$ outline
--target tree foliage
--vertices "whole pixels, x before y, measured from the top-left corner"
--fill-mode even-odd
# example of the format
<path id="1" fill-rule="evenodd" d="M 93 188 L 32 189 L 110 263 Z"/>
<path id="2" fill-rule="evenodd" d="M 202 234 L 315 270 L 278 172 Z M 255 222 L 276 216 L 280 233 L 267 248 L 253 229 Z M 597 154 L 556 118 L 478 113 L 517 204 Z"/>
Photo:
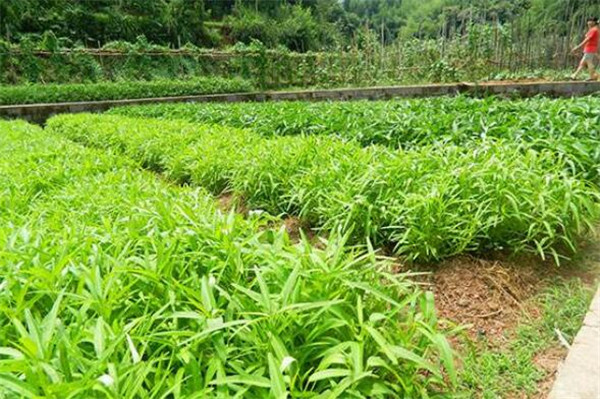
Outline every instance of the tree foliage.
<path id="1" fill-rule="evenodd" d="M 399 37 L 431 38 L 461 32 L 468 24 L 486 22 L 502 24 L 525 18 L 536 26 L 551 26 L 559 31 L 566 31 L 574 22 L 579 27 L 583 18 L 588 14 L 600 15 L 600 6 L 596 0 L 98 0 L 90 1 L 68 0 L 1 0 L 0 5 L 0 34 L 5 40 L 14 41 L 25 35 L 40 35 L 51 30 L 56 37 L 63 37 L 87 46 L 98 46 L 115 40 L 134 41 L 143 34 L 149 42 L 176 47 L 189 43 L 205 47 L 219 47 L 238 42 L 249 44 L 254 40 L 259 40 L 270 47 L 283 46 L 295 51 L 307 51 L 353 44 L 365 29 L 370 30 L 385 42 L 390 42 Z"/>

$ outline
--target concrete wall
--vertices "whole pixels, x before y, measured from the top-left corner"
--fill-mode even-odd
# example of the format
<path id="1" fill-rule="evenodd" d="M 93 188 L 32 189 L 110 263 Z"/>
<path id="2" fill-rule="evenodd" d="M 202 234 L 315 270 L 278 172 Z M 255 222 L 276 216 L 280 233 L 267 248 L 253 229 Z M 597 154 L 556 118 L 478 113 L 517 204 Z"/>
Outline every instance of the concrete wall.
<path id="1" fill-rule="evenodd" d="M 264 92 L 224 94 L 120 100 L 66 103 L 19 105 L 0 106 L 0 117 L 7 118 L 19 118 L 42 124 L 52 115 L 63 113 L 101 112 L 113 107 L 157 103 L 205 102 L 286 101 L 339 101 L 362 100 L 382 100 L 396 98 L 412 98 L 442 96 L 465 94 L 476 96 L 484 96 L 493 95 L 511 97 L 529 97 L 539 95 L 558 97 L 582 96 L 600 92 L 600 82 L 550 82 L 546 83 L 468 83 L 410 86 L 377 87 L 323 90 Z"/>

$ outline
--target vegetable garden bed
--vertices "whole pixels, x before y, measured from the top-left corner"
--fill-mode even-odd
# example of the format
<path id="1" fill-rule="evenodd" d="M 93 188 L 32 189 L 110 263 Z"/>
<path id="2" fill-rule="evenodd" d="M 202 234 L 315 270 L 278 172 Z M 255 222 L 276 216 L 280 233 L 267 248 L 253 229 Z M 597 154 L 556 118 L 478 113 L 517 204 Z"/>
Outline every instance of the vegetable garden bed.
<path id="1" fill-rule="evenodd" d="M 0 362 L 0 380 L 9 392 L 26 397 L 69 395 L 76 397 L 232 397 L 483 398 L 542 397 L 564 352 L 559 343 L 572 340 L 585 314 L 597 276 L 596 249 L 585 246 L 599 219 L 598 160 L 594 143 L 598 135 L 597 99 L 501 101 L 460 98 L 430 100 L 327 104 L 300 103 L 137 107 L 112 111 L 110 115 L 60 115 L 49 120 L 45 130 L 20 122 L 0 122 Z"/>
<path id="2" fill-rule="evenodd" d="M 481 150 L 491 143 L 520 143 L 520 150 L 550 151 L 555 159 L 566 159 L 564 172 L 595 188 L 598 183 L 598 153 L 596 144 L 599 133 L 598 98 L 558 100 L 542 99 L 503 101 L 497 99 L 443 98 L 405 101 L 340 103 L 319 103 L 167 105 L 114 109 L 111 114 L 217 124 L 250 129 L 263 137 L 312 135 L 335 137 L 367 147 L 374 145 L 412 150 L 431 149 L 433 145 L 475 147 Z M 511 397 L 545 398 L 551 386 L 558 364 L 567 352 L 560 341 L 572 341 L 580 326 L 595 286 L 598 269 L 595 261 L 577 256 L 575 261 L 565 263 L 559 271 L 551 264 L 519 258 L 508 262 L 492 262 L 462 258 L 451 261 L 449 266 L 435 266 L 432 279 L 435 288 L 437 309 L 442 316 L 469 326 L 469 339 L 454 341 L 462 350 L 461 382 L 460 397 L 480 397 L 484 398 Z M 583 257 L 594 258 L 596 250 L 585 249 Z M 480 171 L 481 166 L 473 162 L 473 173 Z"/>
<path id="3" fill-rule="evenodd" d="M 366 102 L 298 102 L 219 104 L 164 104 L 117 108 L 110 110 L 109 114 L 144 118 L 149 117 L 168 120 L 183 120 L 196 123 L 248 128 L 265 137 L 304 135 L 327 135 L 358 142 L 362 147 L 375 144 L 393 148 L 412 149 L 434 144 L 463 146 L 472 143 L 479 143 L 495 139 L 525 143 L 528 148 L 551 150 L 565 157 L 571 169 L 584 172 L 588 178 L 594 179 L 600 169 L 600 155 L 596 144 L 600 138 L 600 97 L 591 97 L 567 99 L 555 99 L 541 98 L 507 101 L 494 98 L 443 97 L 437 98 Z"/>

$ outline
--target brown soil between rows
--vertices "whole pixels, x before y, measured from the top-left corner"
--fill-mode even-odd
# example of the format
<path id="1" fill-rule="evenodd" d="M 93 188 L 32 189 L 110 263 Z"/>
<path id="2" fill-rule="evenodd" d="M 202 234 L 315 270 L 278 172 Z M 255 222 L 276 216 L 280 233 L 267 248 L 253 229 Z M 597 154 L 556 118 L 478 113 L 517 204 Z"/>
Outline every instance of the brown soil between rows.
<path id="1" fill-rule="evenodd" d="M 237 197 L 231 192 L 227 192 L 222 194 L 217 197 L 217 207 L 221 210 L 225 212 L 235 211 L 235 212 L 240 214 L 247 215 L 249 211 L 245 204 L 243 200 Z"/>
<path id="2" fill-rule="evenodd" d="M 286 217 L 283 221 L 286 230 L 290 238 L 294 242 L 299 242 L 303 233 L 314 245 L 317 236 L 314 231 L 297 217 Z"/>
<path id="3" fill-rule="evenodd" d="M 579 278 L 587 285 L 591 285 L 597 275 L 596 271 L 570 265 L 557 266 L 550 261 L 543 262 L 534 257 L 522 257 L 512 260 L 486 260 L 470 257 L 461 257 L 445 262 L 436 268 L 429 277 L 436 300 L 436 307 L 440 317 L 464 325 L 471 326 L 466 330 L 472 338 L 483 336 L 501 345 L 507 338 L 507 334 L 525 317 L 534 318 L 541 316 L 540 311 L 530 300 L 543 290 L 553 279 L 560 278 L 566 279 Z"/>
<path id="4" fill-rule="evenodd" d="M 493 341 L 502 341 L 506 339 L 506 332 L 513 328 L 523 313 L 525 302 L 544 287 L 547 272 L 540 267 L 529 265 L 518 265 L 511 262 L 491 261 L 468 257 L 460 257 L 444 263 L 429 275 L 429 282 L 435 297 L 439 317 L 468 327 L 467 331 L 471 338 L 486 337 Z"/>
<path id="5" fill-rule="evenodd" d="M 429 270 L 428 282 L 435 296 L 437 313 L 441 318 L 467 327 L 467 335 L 475 344 L 481 336 L 486 338 L 485 342 L 487 347 L 501 347 L 509 342 L 516 331 L 519 324 L 543 316 L 535 298 L 557 278 L 566 280 L 579 279 L 586 286 L 593 286 L 598 277 L 598 267 L 591 264 L 598 261 L 597 257 L 598 249 L 584 248 L 582 257 L 575 262 L 559 266 L 549 261 L 544 263 L 535 257 L 522 257 L 515 259 L 486 260 L 465 256 L 448 261 Z M 560 364 L 567 355 L 567 351 L 558 341 L 555 345 L 539 353 L 531 360 L 544 374 L 535 395 L 516 394 L 505 399 L 545 399 L 551 390 Z M 450 340 L 455 349 L 460 351 L 465 342 L 458 337 Z"/>
<path id="6" fill-rule="evenodd" d="M 282 218 L 280 226 L 284 227 L 291 241 L 295 243 L 299 242 L 303 234 L 311 243 L 317 247 L 321 245 L 319 237 L 312 228 L 305 223 L 299 218 L 292 216 Z M 217 196 L 217 207 L 224 212 L 236 211 L 235 212 L 246 216 L 249 214 L 250 210 L 242 198 L 237 197 L 234 193 L 227 192 Z M 276 224 L 271 224 L 268 228 L 277 228 Z"/>

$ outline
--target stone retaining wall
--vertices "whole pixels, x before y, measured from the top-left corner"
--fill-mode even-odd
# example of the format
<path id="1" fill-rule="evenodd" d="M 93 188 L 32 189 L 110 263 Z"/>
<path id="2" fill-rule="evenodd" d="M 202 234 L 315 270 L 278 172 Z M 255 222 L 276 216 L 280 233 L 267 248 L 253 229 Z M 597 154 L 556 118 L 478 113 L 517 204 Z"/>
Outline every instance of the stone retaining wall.
<path id="1" fill-rule="evenodd" d="M 9 118 L 19 118 L 38 123 L 42 123 L 53 115 L 62 113 L 101 112 L 113 107 L 157 103 L 202 102 L 289 101 L 339 101 L 362 100 L 382 100 L 396 98 L 412 98 L 442 96 L 462 94 L 477 96 L 495 95 L 513 97 L 529 97 L 537 95 L 560 97 L 582 96 L 600 92 L 600 82 L 547 82 L 545 83 L 468 83 L 410 86 L 376 87 L 321 90 L 264 92 L 206 95 L 154 98 L 84 102 L 73 102 L 46 104 L 16 105 L 0 106 L 0 117 Z"/>

